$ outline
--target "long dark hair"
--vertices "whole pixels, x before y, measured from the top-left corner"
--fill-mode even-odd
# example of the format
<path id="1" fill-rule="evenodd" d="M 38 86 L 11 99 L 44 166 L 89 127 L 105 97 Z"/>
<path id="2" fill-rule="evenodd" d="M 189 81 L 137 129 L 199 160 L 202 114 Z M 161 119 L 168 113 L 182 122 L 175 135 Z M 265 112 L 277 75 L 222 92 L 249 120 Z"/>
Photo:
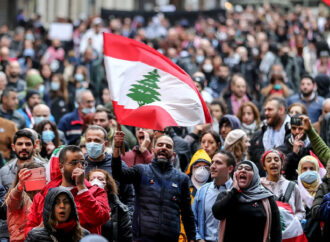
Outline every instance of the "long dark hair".
<path id="1" fill-rule="evenodd" d="M 60 145 L 60 140 L 58 131 L 57 127 L 55 123 L 49 120 L 42 120 L 42 121 L 34 126 L 34 130 L 41 136 L 44 128 L 48 123 L 51 127 L 51 128 L 55 135 L 53 142 L 56 148 L 58 148 Z M 40 155 L 43 157 L 48 157 L 46 149 L 46 144 L 41 138 L 41 148 Z"/>
<path id="2" fill-rule="evenodd" d="M 80 221 L 77 221 L 76 226 L 73 228 L 72 233 L 72 241 L 75 242 L 79 242 L 83 236 L 83 230 L 79 222 Z M 49 217 L 48 223 L 50 227 L 50 228 L 53 233 L 57 231 L 55 226 L 57 225 L 57 221 L 56 220 L 54 211 L 55 201 L 54 202 L 52 206 L 52 210 L 51 213 Z M 71 213 L 68 219 L 68 220 L 75 219 L 76 219 L 74 213 L 74 205 L 71 203 L 75 201 L 72 201 L 70 198 L 71 209 Z M 58 196 L 62 194 L 66 194 L 64 193 L 59 193 Z M 67 193 L 66 195 L 68 196 Z"/>

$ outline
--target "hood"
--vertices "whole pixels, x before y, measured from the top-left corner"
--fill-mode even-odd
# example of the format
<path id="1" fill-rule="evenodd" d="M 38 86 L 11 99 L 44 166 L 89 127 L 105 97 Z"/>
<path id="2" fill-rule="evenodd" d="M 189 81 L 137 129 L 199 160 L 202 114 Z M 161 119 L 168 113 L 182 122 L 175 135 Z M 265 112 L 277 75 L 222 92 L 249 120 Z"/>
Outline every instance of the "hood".
<path id="1" fill-rule="evenodd" d="M 39 74 L 32 74 L 28 75 L 26 80 L 27 86 L 27 88 L 33 89 L 40 84 L 44 84 L 42 83 L 44 82 L 42 78 Z"/>
<path id="2" fill-rule="evenodd" d="M 184 172 L 189 176 L 191 176 L 192 170 L 194 165 L 198 162 L 203 162 L 210 166 L 211 166 L 211 159 L 204 149 L 201 149 L 196 152 L 195 153 L 192 158 L 190 162 L 186 171 Z"/>
<path id="3" fill-rule="evenodd" d="M 73 196 L 69 190 L 62 187 L 57 187 L 55 188 L 50 188 L 46 196 L 44 202 L 43 217 L 44 225 L 47 230 L 51 231 L 51 228 L 49 224 L 49 218 L 53 210 L 55 203 L 56 198 L 61 194 L 67 194 L 70 200 L 71 204 L 71 215 L 78 223 L 79 221 L 76 205 Z"/>
<path id="4" fill-rule="evenodd" d="M 223 116 L 220 120 L 219 124 L 219 128 L 220 128 L 222 124 L 228 120 L 230 123 L 233 131 L 235 129 L 239 129 L 241 128 L 240 121 L 235 115 L 227 114 Z"/>

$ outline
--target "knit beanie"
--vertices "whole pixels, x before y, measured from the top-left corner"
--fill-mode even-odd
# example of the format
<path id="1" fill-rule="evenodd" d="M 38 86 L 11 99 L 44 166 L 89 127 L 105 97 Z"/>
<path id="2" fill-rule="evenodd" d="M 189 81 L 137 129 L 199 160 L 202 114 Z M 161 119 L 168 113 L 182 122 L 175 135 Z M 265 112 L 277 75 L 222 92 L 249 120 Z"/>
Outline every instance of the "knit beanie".
<path id="1" fill-rule="evenodd" d="M 32 98 L 32 96 L 37 94 L 38 95 L 40 96 L 40 94 L 37 90 L 33 89 L 28 89 L 26 93 L 26 101 L 28 101 L 31 96 Z"/>
<path id="2" fill-rule="evenodd" d="M 26 80 L 27 86 L 27 88 L 31 88 L 33 89 L 40 84 L 42 84 L 44 82 L 41 76 L 37 74 L 32 74 L 28 75 Z"/>
<path id="3" fill-rule="evenodd" d="M 230 131 L 227 136 L 224 143 L 224 148 L 226 149 L 237 142 L 240 139 L 245 135 L 247 134 L 242 130 L 240 129 L 236 129 L 231 131 Z"/>

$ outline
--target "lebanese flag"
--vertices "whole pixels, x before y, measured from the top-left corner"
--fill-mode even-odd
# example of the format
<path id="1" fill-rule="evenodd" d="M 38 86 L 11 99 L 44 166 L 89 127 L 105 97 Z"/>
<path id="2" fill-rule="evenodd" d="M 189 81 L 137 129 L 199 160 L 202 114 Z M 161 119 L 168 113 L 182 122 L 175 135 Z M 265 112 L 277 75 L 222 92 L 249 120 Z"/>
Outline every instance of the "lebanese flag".
<path id="1" fill-rule="evenodd" d="M 321 0 L 329 7 L 330 7 L 330 0 Z"/>
<path id="2" fill-rule="evenodd" d="M 121 36 L 107 33 L 103 33 L 104 41 L 104 58 L 106 73 L 115 114 L 119 123 L 121 124 L 158 130 L 164 130 L 165 127 L 172 126 L 192 126 L 203 123 L 211 123 L 212 120 L 205 103 L 190 76 L 166 57 L 154 49 L 140 42 Z"/>
<path id="3" fill-rule="evenodd" d="M 290 205 L 287 203 L 276 201 L 278 208 L 279 208 L 280 216 L 282 231 L 282 241 L 285 242 L 308 242 L 308 241 L 304 233 L 300 222 L 298 218 L 296 217 L 295 217 Z"/>

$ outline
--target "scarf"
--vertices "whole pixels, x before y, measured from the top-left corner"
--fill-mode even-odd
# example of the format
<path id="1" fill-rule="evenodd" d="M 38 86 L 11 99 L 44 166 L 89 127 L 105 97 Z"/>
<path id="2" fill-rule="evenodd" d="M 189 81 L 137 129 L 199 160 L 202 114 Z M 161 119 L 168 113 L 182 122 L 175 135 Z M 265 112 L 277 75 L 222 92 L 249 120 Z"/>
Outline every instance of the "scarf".
<path id="1" fill-rule="evenodd" d="M 241 163 L 242 164 L 246 164 L 250 165 L 253 169 L 254 174 L 251 182 L 248 188 L 244 189 L 243 188 L 240 194 L 239 201 L 245 203 L 249 203 L 249 202 L 261 200 L 273 196 L 273 194 L 262 186 L 261 183 L 258 169 L 254 163 L 246 160 Z"/>
<path id="2" fill-rule="evenodd" d="M 298 185 L 301 196 L 302 199 L 306 206 L 311 209 L 311 208 L 313 204 L 314 198 L 316 194 L 316 192 L 319 186 L 322 182 L 322 181 L 319 176 L 319 178 L 313 183 L 311 184 L 304 183 L 306 182 L 301 181 L 300 176 L 298 176 Z M 316 182 L 316 186 L 315 184 Z"/>
<path id="3" fill-rule="evenodd" d="M 290 117 L 287 115 L 280 129 L 281 130 L 276 131 L 271 127 L 268 126 L 263 136 L 263 141 L 264 149 L 267 150 L 277 147 L 283 144 L 284 139 L 286 130 L 285 129 L 286 123 L 290 122 Z"/>
<path id="4" fill-rule="evenodd" d="M 72 219 L 67 222 L 62 223 L 55 225 L 55 229 L 58 230 L 65 232 L 63 233 L 68 233 L 72 231 L 75 227 L 77 225 L 77 221 L 74 219 Z"/>
<path id="5" fill-rule="evenodd" d="M 249 136 L 253 135 L 254 133 L 258 128 L 258 126 L 256 121 L 252 122 L 254 123 L 249 124 L 249 125 L 242 122 L 241 125 L 242 128 L 247 134 Z"/>
<path id="6" fill-rule="evenodd" d="M 305 140 L 301 140 L 304 142 L 304 146 L 305 148 L 310 145 L 310 141 L 308 137 L 306 136 Z M 289 141 L 289 142 L 292 146 L 294 142 L 294 138 L 292 134 L 291 134 L 288 141 Z"/>

